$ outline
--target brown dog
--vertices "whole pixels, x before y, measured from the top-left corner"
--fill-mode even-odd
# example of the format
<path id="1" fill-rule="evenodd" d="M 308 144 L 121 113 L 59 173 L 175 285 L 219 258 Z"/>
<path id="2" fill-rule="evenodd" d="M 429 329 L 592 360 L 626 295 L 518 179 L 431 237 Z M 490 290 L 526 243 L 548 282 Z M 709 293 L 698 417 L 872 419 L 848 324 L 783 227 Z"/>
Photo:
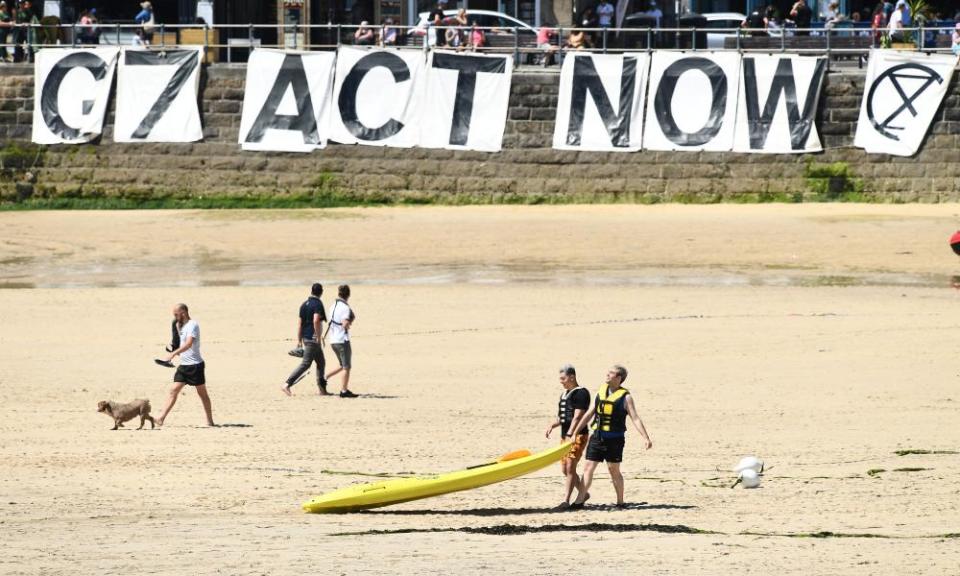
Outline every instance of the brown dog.
<path id="1" fill-rule="evenodd" d="M 129 403 L 121 404 L 110 401 L 100 401 L 98 404 L 98 411 L 106 414 L 114 419 L 114 426 L 111 430 L 116 430 L 124 424 L 122 423 L 139 416 L 140 418 L 140 424 L 138 430 L 143 428 L 145 421 L 150 421 L 152 430 L 154 427 L 154 419 L 149 415 L 151 408 L 149 400 L 137 399 Z"/>

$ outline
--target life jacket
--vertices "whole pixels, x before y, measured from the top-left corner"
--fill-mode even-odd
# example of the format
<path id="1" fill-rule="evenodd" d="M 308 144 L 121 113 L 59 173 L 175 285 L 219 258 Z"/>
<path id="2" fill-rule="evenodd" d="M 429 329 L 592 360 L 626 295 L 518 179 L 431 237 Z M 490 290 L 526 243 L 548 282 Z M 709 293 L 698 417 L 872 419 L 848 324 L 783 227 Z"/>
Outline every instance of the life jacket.
<path id="1" fill-rule="evenodd" d="M 558 418 L 563 429 L 567 429 L 569 432 L 569 428 L 573 423 L 573 418 L 575 410 L 570 401 L 570 396 L 577 390 L 581 389 L 579 386 L 570 390 L 564 391 L 561 396 L 558 405 Z"/>
<path id="2" fill-rule="evenodd" d="M 625 397 L 629 394 L 628 390 L 622 387 L 612 394 L 608 394 L 608 387 L 604 386 L 597 394 L 595 402 L 595 415 L 592 428 L 601 438 L 623 438 L 626 431 L 626 418 L 628 414 L 626 408 Z"/>

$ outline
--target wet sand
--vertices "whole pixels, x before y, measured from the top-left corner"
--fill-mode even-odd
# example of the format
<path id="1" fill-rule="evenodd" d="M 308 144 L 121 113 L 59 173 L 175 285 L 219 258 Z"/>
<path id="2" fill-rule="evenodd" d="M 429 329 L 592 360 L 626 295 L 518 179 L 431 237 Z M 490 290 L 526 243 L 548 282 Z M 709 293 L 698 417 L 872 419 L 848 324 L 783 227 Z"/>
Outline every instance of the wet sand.
<path id="1" fill-rule="evenodd" d="M 960 225 L 960 206 L 662 206 L 410 208 L 285 211 L 0 213 L 0 309 L 0 529 L 4 542 L 0 574 L 127 574 L 479 573 L 554 574 L 576 570 L 592 574 L 790 573 L 945 574 L 960 570 L 960 393 L 956 351 L 960 335 L 960 292 L 950 286 L 960 267 L 946 240 Z M 519 448 L 538 450 L 550 444 L 542 435 L 556 408 L 556 368 L 565 361 L 576 364 L 582 384 L 595 392 L 608 365 L 621 361 L 655 448 L 644 453 L 637 434 L 629 433 L 623 466 L 629 509 L 616 512 L 609 477 L 599 473 L 585 511 L 555 513 L 563 486 L 558 467 L 495 486 L 358 514 L 332 516 L 302 515 L 298 505 L 313 495 L 381 474 L 433 473 L 462 468 Z M 315 278 L 327 285 L 326 302 L 340 281 L 354 285 L 354 389 L 367 395 L 355 400 L 317 397 L 311 373 L 288 399 L 277 388 L 296 362 L 286 354 L 295 325 L 295 310 Z M 169 307 L 185 300 L 199 319 L 217 428 L 205 428 L 199 400 L 185 393 L 161 431 L 111 430 L 110 419 L 95 412 L 97 400 L 149 398 L 159 413 L 172 372 L 152 364 L 168 336 Z M 760 454 L 770 467 L 757 490 L 730 489 L 733 465 L 745 454 Z"/>

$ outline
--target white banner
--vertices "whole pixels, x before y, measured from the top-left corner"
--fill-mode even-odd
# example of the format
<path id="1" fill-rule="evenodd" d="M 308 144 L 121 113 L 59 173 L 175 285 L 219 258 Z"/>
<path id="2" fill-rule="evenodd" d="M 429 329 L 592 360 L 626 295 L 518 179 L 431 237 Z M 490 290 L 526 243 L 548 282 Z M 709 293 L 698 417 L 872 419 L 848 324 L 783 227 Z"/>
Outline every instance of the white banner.
<path id="1" fill-rule="evenodd" d="M 775 55 L 749 54 L 742 57 L 734 148 L 738 152 L 773 153 L 806 153 L 823 151 L 815 123 L 820 91 L 826 71 L 826 59 L 822 58 L 787 55 Z"/>
<path id="2" fill-rule="evenodd" d="M 52 49 L 39 49 L 35 58 L 32 142 L 39 144 L 85 143 L 96 139 L 101 133 L 118 53 L 117 48 L 85 49 Z"/>
<path id="3" fill-rule="evenodd" d="M 419 107 L 420 146 L 430 148 L 463 149 L 496 152 L 501 150 L 508 108 L 513 65 L 513 57 L 432 51 L 427 62 L 423 105 Z"/>
<path id="4" fill-rule="evenodd" d="M 203 135 L 198 106 L 198 95 L 202 47 L 195 48 L 158 51 L 125 48 L 121 53 L 117 78 L 117 95 L 114 140 L 118 142 L 191 142 L 201 140 Z"/>
<path id="5" fill-rule="evenodd" d="M 341 48 L 338 51 L 331 123 L 330 139 L 340 143 L 398 147 L 411 147 L 419 144 L 420 132 L 418 106 L 423 101 L 421 76 L 424 68 L 424 54 L 419 51 Z"/>
<path id="6" fill-rule="evenodd" d="M 644 148 L 653 150 L 714 151 L 730 151 L 733 146 L 741 56 L 736 53 L 709 52 L 700 54 L 688 54 L 677 52 L 656 51 L 653 55 L 650 74 L 650 85 L 644 133 Z"/>
<path id="7" fill-rule="evenodd" d="M 288 52 L 266 49 L 253 51 L 248 63 L 244 97 L 238 142 L 244 150 L 307 152 L 325 147 L 328 139 L 332 97 L 333 75 L 336 58 L 335 52 Z"/>
<path id="8" fill-rule="evenodd" d="M 562 65 L 553 143 L 553 148 L 560 149 L 596 151 L 636 151 L 642 147 L 643 113 L 650 58 L 647 53 L 627 53 L 614 55 L 584 54 L 572 52 L 567 55 Z"/>
<path id="9" fill-rule="evenodd" d="M 854 144 L 870 153 L 886 153 L 901 156 L 911 156 L 917 152 L 944 97 L 958 60 L 957 56 L 928 54 L 886 50 L 871 50 L 867 75 Z"/>

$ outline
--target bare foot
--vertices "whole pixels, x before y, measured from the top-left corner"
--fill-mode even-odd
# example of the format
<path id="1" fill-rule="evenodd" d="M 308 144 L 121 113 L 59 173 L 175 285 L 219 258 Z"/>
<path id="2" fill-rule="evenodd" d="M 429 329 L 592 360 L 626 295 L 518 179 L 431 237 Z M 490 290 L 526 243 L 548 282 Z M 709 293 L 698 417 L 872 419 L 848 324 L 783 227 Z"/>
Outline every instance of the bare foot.
<path id="1" fill-rule="evenodd" d="M 162 427 L 164 423 L 164 419 L 162 418 L 156 418 L 154 421 L 157 427 Z"/>
<path id="2" fill-rule="evenodd" d="M 289 386 L 286 386 L 286 385 L 281 387 L 282 392 L 289 397 L 292 396 L 291 390 L 290 390 Z"/>

